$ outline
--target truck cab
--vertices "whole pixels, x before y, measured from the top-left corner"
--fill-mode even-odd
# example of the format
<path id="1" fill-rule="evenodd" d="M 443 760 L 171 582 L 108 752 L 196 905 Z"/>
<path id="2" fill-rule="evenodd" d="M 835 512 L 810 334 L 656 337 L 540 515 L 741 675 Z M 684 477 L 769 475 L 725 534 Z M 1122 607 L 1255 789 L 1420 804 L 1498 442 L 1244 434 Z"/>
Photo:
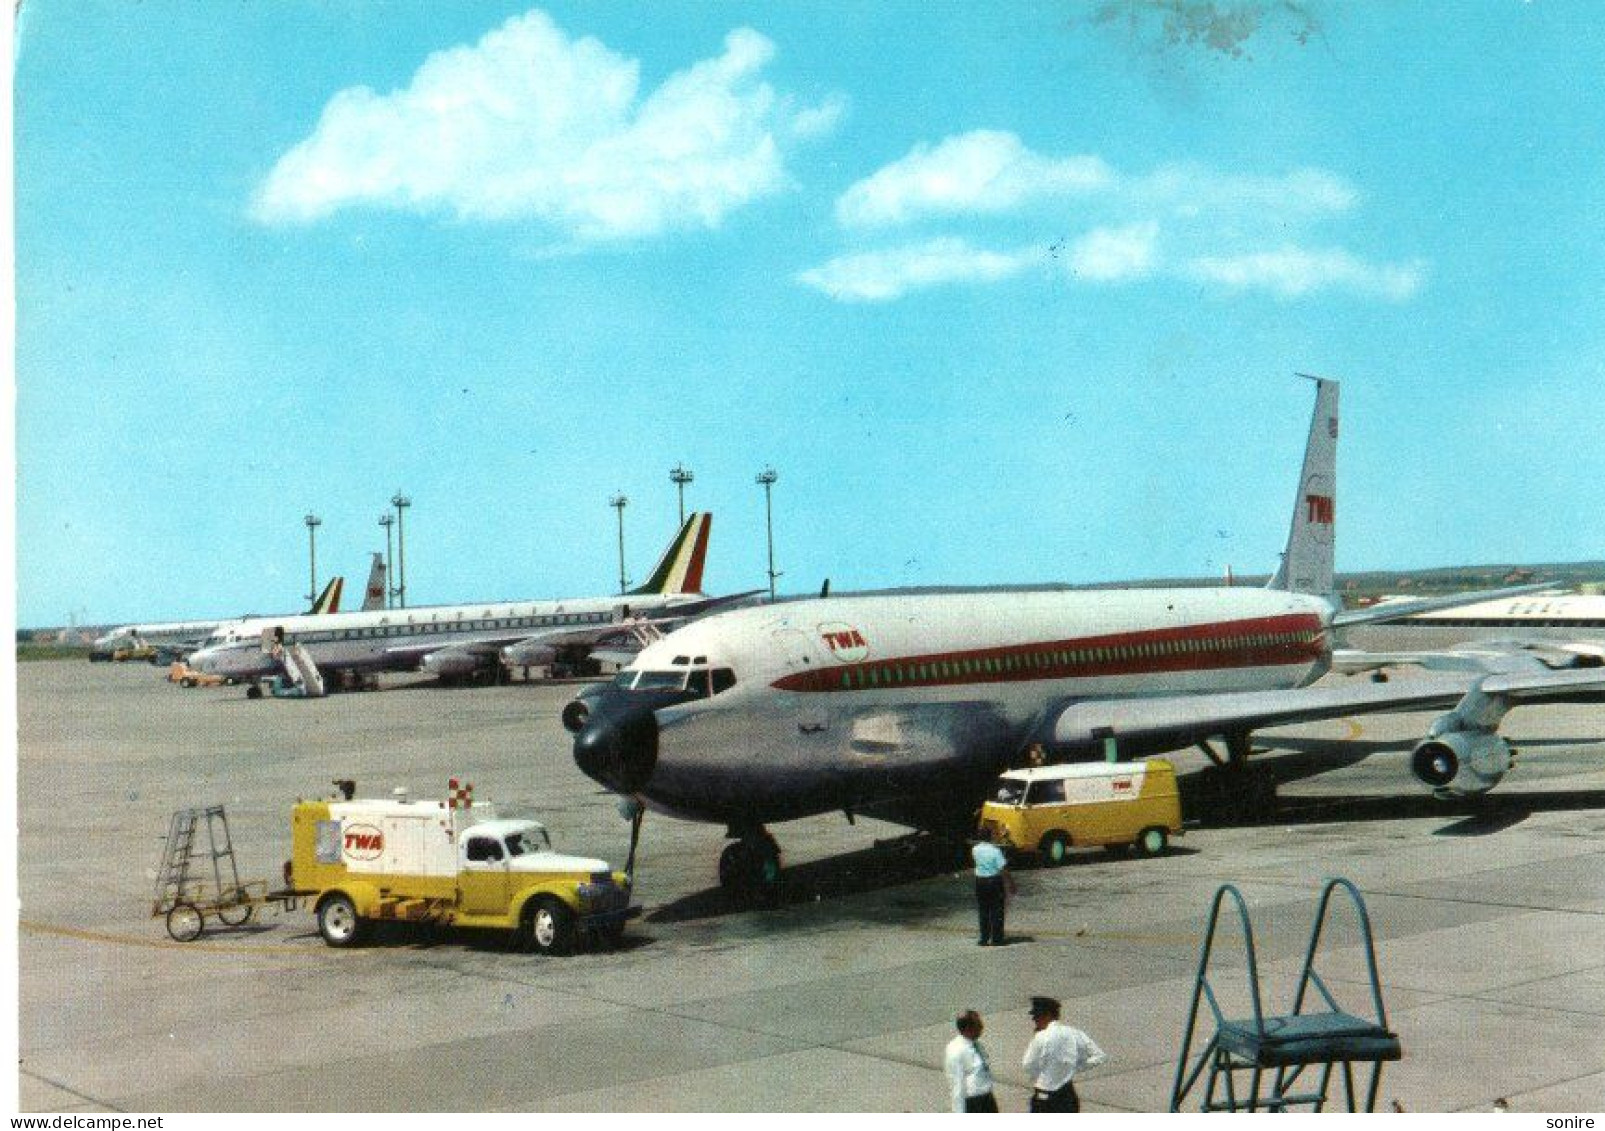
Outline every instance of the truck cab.
<path id="1" fill-rule="evenodd" d="M 641 912 L 630 903 L 631 878 L 600 859 L 557 853 L 544 826 L 533 820 L 500 818 L 488 804 L 451 805 L 444 801 L 336 800 L 298 803 L 293 812 L 290 888 L 311 901 L 322 937 L 330 946 L 343 947 L 357 942 L 372 922 L 388 920 L 427 922 L 515 932 L 529 948 L 544 954 L 567 953 L 586 935 L 616 942 L 628 920 Z"/>

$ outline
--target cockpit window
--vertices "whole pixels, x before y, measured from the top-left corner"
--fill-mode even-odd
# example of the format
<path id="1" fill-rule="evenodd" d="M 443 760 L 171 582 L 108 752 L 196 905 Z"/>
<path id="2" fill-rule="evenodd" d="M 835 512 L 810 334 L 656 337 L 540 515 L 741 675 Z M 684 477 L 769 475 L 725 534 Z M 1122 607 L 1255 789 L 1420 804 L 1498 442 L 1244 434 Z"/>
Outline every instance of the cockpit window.
<path id="1" fill-rule="evenodd" d="M 710 673 L 704 668 L 690 671 L 686 688 L 701 697 L 707 697 L 711 696 L 710 683 Z"/>
<path id="2" fill-rule="evenodd" d="M 1006 805 L 1018 805 L 1022 803 L 1026 792 L 1027 782 L 1006 778 L 999 781 L 995 797 L 998 803 Z"/>
<path id="3" fill-rule="evenodd" d="M 712 682 L 712 694 L 716 695 L 735 686 L 736 678 L 732 669 L 726 668 L 713 669 L 711 674 Z"/>
<path id="4" fill-rule="evenodd" d="M 635 685 L 635 690 L 677 690 L 683 688 L 687 673 L 683 671 L 642 671 Z"/>

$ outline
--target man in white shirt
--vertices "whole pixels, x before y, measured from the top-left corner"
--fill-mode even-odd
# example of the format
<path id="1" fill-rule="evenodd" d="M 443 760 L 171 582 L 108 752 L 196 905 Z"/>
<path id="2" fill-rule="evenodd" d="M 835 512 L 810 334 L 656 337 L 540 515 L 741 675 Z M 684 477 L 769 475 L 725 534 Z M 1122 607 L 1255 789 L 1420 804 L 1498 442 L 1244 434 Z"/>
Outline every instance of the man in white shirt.
<path id="1" fill-rule="evenodd" d="M 951 1110 L 956 1113 L 994 1113 L 998 1111 L 993 1092 L 993 1082 L 986 1053 L 979 1040 L 984 1027 L 980 1015 L 974 1010 L 967 1010 L 956 1018 L 958 1034 L 947 1045 L 944 1062 L 946 1074 L 950 1085 Z"/>
<path id="2" fill-rule="evenodd" d="M 1032 997 L 1030 1015 L 1037 1030 L 1024 1055 L 1023 1066 L 1033 1088 L 1029 1109 L 1033 1112 L 1079 1112 L 1081 1107 L 1072 1081 L 1082 1069 L 1102 1064 L 1107 1056 L 1087 1034 L 1060 1021 L 1061 1004 L 1058 1000 L 1046 997 Z"/>

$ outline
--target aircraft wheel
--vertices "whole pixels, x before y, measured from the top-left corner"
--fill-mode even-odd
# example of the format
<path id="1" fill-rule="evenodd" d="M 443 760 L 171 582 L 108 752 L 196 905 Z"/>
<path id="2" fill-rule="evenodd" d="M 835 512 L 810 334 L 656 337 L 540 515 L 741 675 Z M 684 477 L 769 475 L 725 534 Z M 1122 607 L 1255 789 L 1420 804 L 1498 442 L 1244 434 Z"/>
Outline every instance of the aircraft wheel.
<path id="1" fill-rule="evenodd" d="M 772 891 L 778 884 L 780 876 L 780 853 L 778 844 L 765 832 L 758 835 L 745 837 L 727 846 L 721 854 L 719 862 L 719 878 L 721 886 L 734 896 L 750 898 Z"/>
<path id="2" fill-rule="evenodd" d="M 1039 846 L 1038 853 L 1043 863 L 1050 866 L 1061 866 L 1067 861 L 1071 846 L 1069 838 L 1061 831 L 1052 831 L 1044 836 Z"/>
<path id="3" fill-rule="evenodd" d="M 1168 836 L 1165 830 L 1159 827 L 1153 827 L 1143 830 L 1133 845 L 1141 856 L 1154 857 L 1163 853 L 1168 844 Z"/>
<path id="4" fill-rule="evenodd" d="M 264 693 L 260 685 L 253 683 L 247 687 L 246 696 L 249 699 L 261 699 Z"/>

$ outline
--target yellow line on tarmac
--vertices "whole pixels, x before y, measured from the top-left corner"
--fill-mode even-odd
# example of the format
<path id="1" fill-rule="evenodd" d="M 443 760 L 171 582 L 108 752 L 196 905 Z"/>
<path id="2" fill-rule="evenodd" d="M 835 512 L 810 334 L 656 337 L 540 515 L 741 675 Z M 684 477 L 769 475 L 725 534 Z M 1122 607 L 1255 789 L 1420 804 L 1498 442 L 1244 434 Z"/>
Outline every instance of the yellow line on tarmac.
<path id="1" fill-rule="evenodd" d="M 164 949 L 176 949 L 191 952 L 224 953 L 234 955 L 280 954 L 307 957 L 318 957 L 322 952 L 305 948 L 279 944 L 243 945 L 204 942 L 199 940 L 191 942 L 179 942 L 169 939 L 155 939 L 75 928 L 20 919 L 19 928 L 24 931 L 85 941 Z"/>

